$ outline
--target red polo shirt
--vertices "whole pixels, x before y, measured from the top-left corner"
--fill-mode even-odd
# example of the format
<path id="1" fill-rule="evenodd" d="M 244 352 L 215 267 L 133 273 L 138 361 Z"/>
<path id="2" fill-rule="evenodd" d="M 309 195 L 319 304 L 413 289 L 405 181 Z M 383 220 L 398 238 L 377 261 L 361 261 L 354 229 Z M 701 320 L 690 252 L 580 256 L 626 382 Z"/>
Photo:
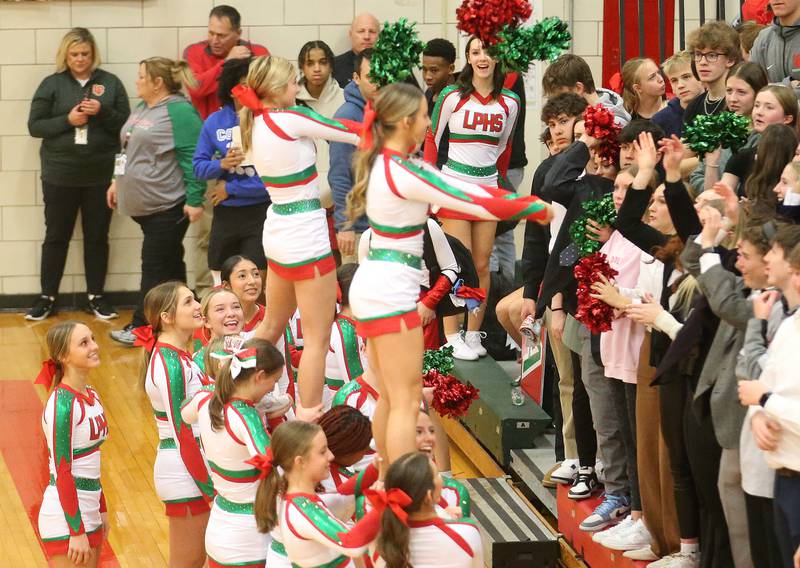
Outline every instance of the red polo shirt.
<path id="1" fill-rule="evenodd" d="M 192 102 L 204 121 L 211 114 L 221 107 L 217 96 L 218 80 L 225 59 L 212 54 L 207 40 L 190 45 L 184 50 L 183 57 L 188 63 L 198 84 L 195 88 L 189 90 Z M 263 46 L 242 41 L 237 44 L 248 47 L 254 56 L 269 55 L 269 51 Z"/>

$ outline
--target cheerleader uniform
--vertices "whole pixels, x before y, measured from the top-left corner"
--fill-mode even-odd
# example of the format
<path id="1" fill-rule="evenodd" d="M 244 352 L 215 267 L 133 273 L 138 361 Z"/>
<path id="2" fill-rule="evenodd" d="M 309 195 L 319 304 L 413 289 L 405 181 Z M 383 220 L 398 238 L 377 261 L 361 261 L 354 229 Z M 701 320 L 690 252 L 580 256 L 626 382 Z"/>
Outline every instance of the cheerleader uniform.
<path id="1" fill-rule="evenodd" d="M 363 339 L 357 335 L 355 322 L 350 318 L 341 314 L 337 314 L 332 325 L 329 349 L 326 357 L 325 374 L 325 384 L 323 396 L 324 409 L 329 409 L 337 391 L 345 385 L 363 374 L 366 367 L 366 347 Z"/>
<path id="2" fill-rule="evenodd" d="M 265 565 L 270 539 L 268 535 L 259 532 L 253 510 L 257 490 L 260 482 L 258 469 L 244 462 L 258 454 L 264 454 L 271 443 L 261 417 L 251 402 L 236 398 L 225 405 L 223 411 L 224 427 L 213 430 L 208 403 L 214 394 L 210 389 L 201 391 L 186 403 L 180 413 L 186 422 L 198 424 L 205 454 L 207 458 L 216 492 L 205 535 L 205 548 L 208 555 L 210 568 L 234 566 L 261 567 Z"/>
<path id="3" fill-rule="evenodd" d="M 470 517 L 471 513 L 471 497 L 466 487 L 459 481 L 451 477 L 441 476 L 443 484 L 441 495 L 438 505 L 443 509 L 454 507 L 458 507 L 461 511 L 461 517 Z"/>
<path id="4" fill-rule="evenodd" d="M 445 132 L 449 128 L 449 140 L 448 159 L 442 168 L 443 172 L 467 181 L 493 187 L 498 187 L 498 173 L 505 178 L 511 153 L 511 137 L 515 129 L 521 101 L 514 92 L 503 88 L 497 100 L 491 97 L 483 98 L 475 91 L 467 98 L 462 98 L 457 85 L 450 85 L 442 91 L 433 110 L 431 127 L 426 138 L 424 155 L 427 162 L 435 166 L 439 147 Z M 478 221 L 487 219 L 464 212 L 442 208 L 437 215 L 441 218 L 460 219 Z"/>
<path id="5" fill-rule="evenodd" d="M 409 565 L 415 568 L 484 568 L 481 537 L 478 527 L 469 519 L 448 520 L 439 517 L 425 521 L 409 521 Z M 385 562 L 374 551 L 374 544 L 372 557 L 376 568 L 385 568 Z"/>
<path id="6" fill-rule="evenodd" d="M 209 511 L 207 503 L 214 495 L 213 484 L 199 442 L 199 428 L 186 424 L 181 415 L 181 404 L 201 390 L 204 382 L 204 375 L 192 360 L 189 353 L 170 345 L 157 342 L 149 361 L 145 383 L 145 390 L 150 400 L 155 416 L 159 437 L 159 444 L 154 467 L 154 478 L 157 495 L 165 504 L 167 516 L 184 516 L 188 512 L 198 514 Z"/>
<path id="7" fill-rule="evenodd" d="M 87 533 L 90 547 L 95 548 L 101 545 L 103 538 L 103 529 L 101 513 L 107 511 L 100 483 L 100 445 L 106 440 L 108 433 L 108 424 L 103 407 L 96 391 L 87 385 L 85 396 L 61 382 L 48 397 L 42 417 L 42 426 L 48 446 L 50 482 L 45 490 L 38 518 L 39 533 L 48 557 L 67 554 L 70 537 Z"/>
<path id="8" fill-rule="evenodd" d="M 316 269 L 322 275 L 335 269 L 335 262 L 332 255 L 326 214 L 320 203 L 320 192 L 317 179 L 315 139 L 357 144 L 359 137 L 340 122 L 328 119 L 307 108 L 294 106 L 286 109 L 263 109 L 255 120 L 252 135 L 251 163 L 255 166 L 272 200 L 264 226 L 263 243 L 270 270 L 289 281 L 314 278 Z"/>
<path id="9" fill-rule="evenodd" d="M 281 541 L 294 568 L 354 568 L 352 558 L 360 556 L 367 550 L 367 545 L 347 547 L 342 540 L 343 534 L 348 532 L 348 527 L 332 513 L 322 498 L 316 494 L 294 493 L 285 495 L 279 509 L 279 524 Z"/>
<path id="10" fill-rule="evenodd" d="M 534 196 L 518 197 L 507 192 L 475 185 L 441 173 L 425 164 L 409 160 L 395 152 L 384 149 L 376 158 L 371 171 L 367 194 L 366 211 L 372 230 L 367 258 L 361 263 L 353 279 L 350 290 L 350 302 L 360 335 L 366 338 L 400 331 L 402 321 L 409 329 L 420 325 L 417 305 L 422 277 L 423 230 L 428 217 L 429 204 L 440 207 L 446 207 L 486 220 L 547 218 L 547 205 Z"/>
<path id="11" fill-rule="evenodd" d="M 257 310 L 256 314 L 252 317 L 250 321 L 246 322 L 243 327 L 243 332 L 253 332 L 257 327 L 263 320 L 265 318 L 266 312 L 265 306 L 261 304 L 257 304 Z"/>

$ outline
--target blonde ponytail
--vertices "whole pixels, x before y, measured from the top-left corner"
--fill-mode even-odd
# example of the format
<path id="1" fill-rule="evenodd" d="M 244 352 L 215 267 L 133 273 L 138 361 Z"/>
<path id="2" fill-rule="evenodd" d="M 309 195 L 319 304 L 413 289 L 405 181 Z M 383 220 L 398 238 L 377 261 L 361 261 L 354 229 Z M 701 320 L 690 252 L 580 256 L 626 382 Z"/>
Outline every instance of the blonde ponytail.
<path id="1" fill-rule="evenodd" d="M 253 90 L 261 100 L 269 100 L 286 89 L 292 77 L 297 75 L 295 68 L 287 59 L 275 56 L 258 56 L 251 61 L 245 84 Z M 252 146 L 252 133 L 254 118 L 253 111 L 244 104 L 239 112 L 240 127 L 243 149 L 246 154 Z"/>
<path id="2" fill-rule="evenodd" d="M 371 143 L 368 149 L 357 151 L 353 159 L 353 187 L 347 198 L 347 206 L 345 212 L 348 219 L 348 228 L 352 226 L 358 218 L 364 215 L 366 208 L 366 197 L 371 169 L 377 156 L 382 149 L 386 138 L 392 134 L 400 121 L 406 118 L 413 118 L 418 111 L 423 94 L 417 87 L 404 83 L 395 83 L 381 89 L 374 102 L 375 119 L 371 127 Z"/>

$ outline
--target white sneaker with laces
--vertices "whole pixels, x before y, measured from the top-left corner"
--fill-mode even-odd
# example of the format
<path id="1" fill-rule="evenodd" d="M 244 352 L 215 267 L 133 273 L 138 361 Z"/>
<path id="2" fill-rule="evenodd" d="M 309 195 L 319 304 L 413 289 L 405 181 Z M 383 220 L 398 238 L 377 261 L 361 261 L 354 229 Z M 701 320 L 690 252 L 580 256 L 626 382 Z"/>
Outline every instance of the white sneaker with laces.
<path id="1" fill-rule="evenodd" d="M 652 543 L 652 537 L 641 519 L 638 519 L 630 529 L 621 534 L 611 536 L 602 541 L 602 545 L 609 549 L 622 551 L 637 550 L 646 547 Z"/>
<path id="2" fill-rule="evenodd" d="M 447 345 L 453 347 L 453 357 L 457 359 L 471 361 L 477 360 L 479 357 L 467 344 L 462 337 L 460 333 L 446 336 L 448 342 Z"/>
<path id="3" fill-rule="evenodd" d="M 628 530 L 633 526 L 634 522 L 630 515 L 628 515 L 619 523 L 603 531 L 595 532 L 592 536 L 592 540 L 601 544 L 605 539 L 622 533 Z"/>
<path id="4" fill-rule="evenodd" d="M 481 340 L 486 337 L 486 333 L 481 331 L 465 331 L 465 343 L 474 353 L 480 357 L 483 357 L 487 355 L 487 350 L 482 346 Z"/>
<path id="5" fill-rule="evenodd" d="M 699 564 L 699 553 L 695 552 L 684 553 L 679 552 L 670 555 L 650 564 L 649 567 L 658 568 L 698 568 Z"/>
<path id="6" fill-rule="evenodd" d="M 579 467 L 579 459 L 565 459 L 550 475 L 551 480 L 560 484 L 572 484 L 578 473 Z"/>

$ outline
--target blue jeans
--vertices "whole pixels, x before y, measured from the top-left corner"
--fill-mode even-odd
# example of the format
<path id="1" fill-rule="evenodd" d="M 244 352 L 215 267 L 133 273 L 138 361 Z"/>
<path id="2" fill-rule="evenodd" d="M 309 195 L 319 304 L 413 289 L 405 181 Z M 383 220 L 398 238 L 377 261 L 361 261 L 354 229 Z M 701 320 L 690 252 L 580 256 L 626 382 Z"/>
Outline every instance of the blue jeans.
<path id="1" fill-rule="evenodd" d="M 496 237 L 492 253 L 490 257 L 490 271 L 494 272 L 500 269 L 513 281 L 515 275 L 516 253 L 514 234 L 514 230 L 510 230 Z M 513 186 L 516 192 L 523 179 L 524 175 L 524 168 L 508 169 L 507 176 L 508 180 Z"/>

